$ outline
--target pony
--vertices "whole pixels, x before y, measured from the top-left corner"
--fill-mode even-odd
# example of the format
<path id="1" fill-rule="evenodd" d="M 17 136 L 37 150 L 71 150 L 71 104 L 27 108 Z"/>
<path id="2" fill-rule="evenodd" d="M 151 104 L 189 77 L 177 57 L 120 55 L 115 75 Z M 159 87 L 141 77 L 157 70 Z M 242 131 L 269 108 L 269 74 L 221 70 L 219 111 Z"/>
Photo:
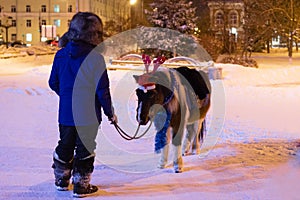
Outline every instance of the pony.
<path id="1" fill-rule="evenodd" d="M 151 62 L 150 58 L 143 55 L 143 59 L 147 72 L 139 76 L 134 74 L 135 82 L 140 86 L 136 89 L 136 93 L 138 100 L 138 105 L 136 111 L 136 119 L 140 125 L 146 125 L 152 119 L 157 132 L 155 138 L 155 153 L 161 153 L 158 168 L 165 168 L 167 164 L 169 151 L 169 144 L 172 140 L 173 160 L 173 166 L 175 173 L 179 173 L 183 172 L 183 161 L 182 156 L 188 154 L 194 141 L 196 150 L 200 153 L 200 140 L 203 141 L 203 127 L 205 118 L 210 106 L 210 101 L 211 87 L 207 75 L 203 72 L 185 67 L 181 67 L 173 69 L 164 67 L 158 68 L 164 61 L 164 57 L 158 57 L 154 62 L 153 72 L 149 72 L 149 66 Z M 187 131 L 184 138 L 185 128 Z"/>

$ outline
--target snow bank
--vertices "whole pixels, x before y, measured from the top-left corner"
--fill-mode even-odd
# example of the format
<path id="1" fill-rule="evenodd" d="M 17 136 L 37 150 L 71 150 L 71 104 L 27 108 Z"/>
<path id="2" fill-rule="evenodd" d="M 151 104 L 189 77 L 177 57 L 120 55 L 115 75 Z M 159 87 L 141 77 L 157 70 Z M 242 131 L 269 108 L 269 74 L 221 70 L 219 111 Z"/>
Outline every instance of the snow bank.
<path id="1" fill-rule="evenodd" d="M 185 172 L 181 174 L 174 174 L 171 167 L 161 170 L 156 169 L 156 158 L 153 152 L 153 139 L 154 131 L 141 140 L 129 142 L 122 140 L 112 126 L 104 119 L 97 139 L 98 144 L 97 151 L 98 155 L 92 182 L 100 187 L 100 191 L 92 199 L 235 199 L 298 199 L 300 187 L 298 183 L 299 177 L 300 153 L 297 147 L 300 135 L 299 130 L 300 106 L 299 102 L 300 94 L 300 66 L 274 68 L 276 69 L 260 68 L 256 69 L 243 67 L 235 65 L 216 64 L 217 68 L 222 66 L 224 79 L 212 81 L 214 102 L 208 118 L 208 133 L 202 149 L 200 156 L 193 155 L 184 157 Z M 72 192 L 56 192 L 53 186 L 53 176 L 51 167 L 52 159 L 52 153 L 58 139 L 57 120 L 58 97 L 48 88 L 47 82 L 51 67 L 52 56 L 41 57 L 0 61 L 0 120 L 2 141 L 0 139 L 0 168 L 2 180 L 0 184 L 0 195 L 2 199 L 72 199 Z M 132 74 L 142 73 L 140 71 L 112 70 L 109 73 L 113 98 L 120 123 L 126 130 L 133 130 L 136 124 L 134 119 L 136 102 L 134 91 L 135 85 Z M 211 127 L 214 121 L 222 127 L 218 130 Z M 222 112 L 218 113 L 219 109 L 223 109 L 226 117 L 222 118 Z"/>

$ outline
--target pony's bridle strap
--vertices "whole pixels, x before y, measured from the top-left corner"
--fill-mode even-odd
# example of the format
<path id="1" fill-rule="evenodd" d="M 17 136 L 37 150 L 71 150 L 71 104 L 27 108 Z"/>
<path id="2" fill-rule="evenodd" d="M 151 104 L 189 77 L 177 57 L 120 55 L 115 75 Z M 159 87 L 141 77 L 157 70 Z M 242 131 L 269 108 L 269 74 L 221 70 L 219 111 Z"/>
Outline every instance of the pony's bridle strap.
<path id="1" fill-rule="evenodd" d="M 168 104 L 172 99 L 174 96 L 174 92 L 171 92 L 169 95 L 164 98 L 163 106 Z"/>

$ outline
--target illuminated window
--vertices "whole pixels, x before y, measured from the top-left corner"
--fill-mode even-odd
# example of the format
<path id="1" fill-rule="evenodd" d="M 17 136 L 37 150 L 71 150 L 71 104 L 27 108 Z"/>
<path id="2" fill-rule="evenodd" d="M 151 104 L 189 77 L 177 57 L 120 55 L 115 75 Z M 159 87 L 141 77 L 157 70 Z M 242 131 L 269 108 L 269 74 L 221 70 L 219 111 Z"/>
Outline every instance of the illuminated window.
<path id="1" fill-rule="evenodd" d="M 46 25 L 46 20 L 42 20 L 41 23 L 41 25 Z"/>
<path id="2" fill-rule="evenodd" d="M 61 25 L 61 20 L 59 19 L 55 19 L 54 21 L 54 25 L 58 27 L 62 26 Z"/>
<path id="3" fill-rule="evenodd" d="M 60 6 L 58 5 L 54 5 L 54 12 L 58 13 L 59 11 L 60 13 Z"/>
<path id="4" fill-rule="evenodd" d="M 31 42 L 32 40 L 32 34 L 31 33 L 27 33 L 26 36 L 26 40 L 27 42 Z"/>

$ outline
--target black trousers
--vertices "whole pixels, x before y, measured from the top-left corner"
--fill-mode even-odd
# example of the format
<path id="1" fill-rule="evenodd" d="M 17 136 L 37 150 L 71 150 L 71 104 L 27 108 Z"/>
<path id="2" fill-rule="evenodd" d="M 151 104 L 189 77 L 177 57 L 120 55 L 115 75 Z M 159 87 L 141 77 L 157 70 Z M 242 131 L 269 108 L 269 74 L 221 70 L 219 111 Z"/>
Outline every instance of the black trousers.
<path id="1" fill-rule="evenodd" d="M 97 134 L 98 128 L 98 124 L 87 126 L 69 126 L 61 125 L 60 123 L 59 127 L 60 139 L 56 148 L 55 149 L 56 154 L 60 157 L 59 158 L 67 163 L 71 161 L 74 157 L 77 160 L 81 160 L 86 158 L 94 154 L 94 150 L 96 149 L 96 141 L 95 141 Z"/>

